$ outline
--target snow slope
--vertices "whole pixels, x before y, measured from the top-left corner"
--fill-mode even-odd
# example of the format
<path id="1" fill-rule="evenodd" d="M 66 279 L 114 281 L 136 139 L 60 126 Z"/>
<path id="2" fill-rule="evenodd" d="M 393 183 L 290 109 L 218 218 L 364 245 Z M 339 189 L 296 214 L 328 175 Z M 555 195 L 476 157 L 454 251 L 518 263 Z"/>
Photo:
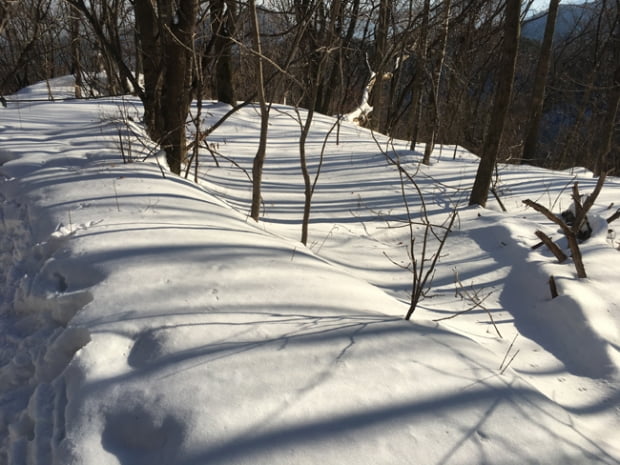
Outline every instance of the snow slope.
<path id="1" fill-rule="evenodd" d="M 258 136 L 257 108 L 243 108 L 209 137 L 212 148 L 221 154 L 219 167 L 207 153 L 199 161 L 200 186 L 166 173 L 156 155 L 124 165 L 119 142 L 137 159 L 152 153 L 138 142 L 139 124 L 123 125 L 118 115 L 139 116 L 139 104 L 134 99 L 106 99 L 91 101 L 13 102 L 0 115 L 0 464 L 366 464 L 422 463 L 429 464 L 620 463 L 618 279 L 620 263 L 617 246 L 603 219 L 620 192 L 619 179 L 610 177 L 595 208 L 594 236 L 583 245 L 588 280 L 577 280 L 571 264 L 560 264 L 544 249 L 531 250 L 538 227 L 562 242 L 555 226 L 520 203 L 528 197 L 559 210 L 570 204 L 570 186 L 576 178 L 585 193 L 595 184 L 587 172 L 561 173 L 525 167 L 500 167 L 500 193 L 510 213 L 464 206 L 476 167 L 476 157 L 456 147 L 437 148 L 432 167 L 418 167 L 419 154 L 406 150 L 406 143 L 375 143 L 369 132 L 344 122 L 327 137 L 325 157 L 314 198 L 308 248 L 299 243 L 303 187 L 298 162 L 299 125 L 291 108 L 274 107 L 264 177 L 264 216 L 258 224 L 248 218 L 250 183 L 242 169 L 250 170 Z M 412 276 L 393 262 L 407 264 L 408 231 L 398 172 L 386 163 L 382 148 L 414 171 L 432 221 L 443 224 L 452 208 L 458 208 L 458 220 L 441 257 L 431 289 L 410 322 L 403 320 Z M 320 116 L 308 140 L 311 169 L 316 172 L 322 145 L 336 120 Z M 47 98 L 45 85 L 22 90 L 13 100 Z M 212 124 L 228 110 L 224 105 L 210 104 L 205 124 Z M 420 203 L 414 187 L 405 187 L 415 219 L 419 219 Z M 482 305 L 451 319 L 432 322 L 472 307 L 467 295 L 485 297 Z M 554 274 L 562 295 L 551 300 L 546 281 Z M 69 79 L 53 82 L 56 97 L 71 91 Z M 464 287 L 455 296 L 455 275 Z"/>

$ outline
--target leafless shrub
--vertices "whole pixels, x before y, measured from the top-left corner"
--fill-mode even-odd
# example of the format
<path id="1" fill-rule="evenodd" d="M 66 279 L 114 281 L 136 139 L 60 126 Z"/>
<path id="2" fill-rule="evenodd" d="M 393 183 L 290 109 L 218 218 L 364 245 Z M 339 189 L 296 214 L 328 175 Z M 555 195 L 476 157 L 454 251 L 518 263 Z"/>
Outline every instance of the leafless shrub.
<path id="1" fill-rule="evenodd" d="M 388 259 L 396 265 L 411 272 L 412 279 L 411 284 L 410 305 L 404 319 L 410 319 L 420 301 L 426 296 L 431 287 L 437 265 L 443 249 L 458 215 L 458 203 L 455 204 L 442 224 L 436 224 L 431 221 L 423 194 L 414 177 L 401 162 L 398 154 L 392 147 L 391 151 L 382 147 L 375 137 L 377 145 L 390 165 L 395 166 L 399 174 L 401 195 L 406 214 L 405 220 L 409 233 L 408 243 L 406 247 L 409 260 L 407 265 L 401 265 L 384 253 Z M 411 204 L 407 194 L 407 186 L 412 186 L 418 197 L 420 208 L 418 218 L 414 218 Z M 419 237 L 414 226 L 422 226 L 423 231 Z"/>
<path id="2" fill-rule="evenodd" d="M 469 303 L 469 307 L 464 310 L 442 318 L 434 319 L 435 322 L 451 319 L 479 308 L 485 311 L 489 317 L 490 321 L 499 337 L 503 337 L 498 328 L 490 311 L 485 307 L 484 302 L 492 295 L 494 291 L 487 292 L 483 292 L 483 289 L 476 289 L 473 285 L 468 288 L 465 287 L 460 279 L 457 271 L 455 269 L 455 295 Z"/>

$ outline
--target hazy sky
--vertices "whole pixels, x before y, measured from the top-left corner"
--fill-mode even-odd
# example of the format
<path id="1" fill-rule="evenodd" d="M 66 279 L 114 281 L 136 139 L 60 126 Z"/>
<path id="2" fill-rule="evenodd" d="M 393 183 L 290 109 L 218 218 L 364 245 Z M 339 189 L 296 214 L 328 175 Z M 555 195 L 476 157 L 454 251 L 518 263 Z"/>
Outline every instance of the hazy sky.
<path id="1" fill-rule="evenodd" d="M 533 2 L 532 9 L 533 9 L 537 11 L 543 11 L 547 9 L 549 4 L 549 0 L 536 0 Z M 585 3 L 585 0 L 561 0 L 561 4 L 580 3 Z"/>

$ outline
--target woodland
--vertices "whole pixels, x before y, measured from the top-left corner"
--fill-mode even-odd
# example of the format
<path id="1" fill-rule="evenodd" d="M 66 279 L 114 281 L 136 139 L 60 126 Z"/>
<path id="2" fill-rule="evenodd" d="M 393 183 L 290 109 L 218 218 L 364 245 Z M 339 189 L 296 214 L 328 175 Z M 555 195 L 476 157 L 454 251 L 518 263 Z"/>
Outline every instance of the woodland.
<path id="1" fill-rule="evenodd" d="M 620 0 L 598 0 L 581 4 L 534 0 L 0 0 L 0 465 L 215 465 L 414 464 L 620 464 L 620 332 L 619 139 L 617 126 L 620 97 Z"/>
<path id="2" fill-rule="evenodd" d="M 329 115 L 344 115 L 367 106 L 356 114 L 357 123 L 394 138 L 426 143 L 426 161 L 436 143 L 460 145 L 491 162 L 486 163 L 487 179 L 495 162 L 524 163 L 555 169 L 583 166 L 598 174 L 620 169 L 616 125 L 620 86 L 620 9 L 616 0 L 599 0 L 589 3 L 564 5 L 558 0 L 550 0 L 547 12 L 534 12 L 531 1 L 499 0 L 378 0 L 362 1 L 275 0 L 242 2 L 233 0 L 109 0 L 98 2 L 79 0 L 1 0 L 0 9 L 0 95 L 7 95 L 30 84 L 68 74 L 76 76 L 76 99 L 133 93 L 144 102 L 144 121 L 150 137 L 166 150 L 172 170 L 177 172 L 193 146 L 205 141 L 205 133 L 187 142 L 185 127 L 197 114 L 190 115 L 190 101 L 212 99 L 239 107 L 261 100 L 266 125 L 270 104 L 283 103 Z M 471 203 L 484 204 L 488 185 L 485 179 Z M 532 35 L 534 21 L 546 25 Z"/>

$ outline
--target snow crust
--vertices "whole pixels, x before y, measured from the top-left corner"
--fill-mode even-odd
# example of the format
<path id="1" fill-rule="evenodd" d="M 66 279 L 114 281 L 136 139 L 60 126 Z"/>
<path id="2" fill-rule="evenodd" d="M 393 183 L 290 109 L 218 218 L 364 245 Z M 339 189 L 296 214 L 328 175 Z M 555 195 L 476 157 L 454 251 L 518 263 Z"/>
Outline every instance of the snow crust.
<path id="1" fill-rule="evenodd" d="M 0 116 L 0 464 L 114 465 L 167 464 L 550 464 L 620 463 L 619 304 L 620 257 L 613 227 L 605 222 L 620 197 L 620 180 L 610 177 L 593 209 L 591 238 L 582 244 L 588 279 L 578 281 L 571 263 L 559 264 L 545 248 L 532 249 L 539 228 L 566 247 L 556 226 L 520 202 L 529 197 L 559 212 L 570 205 L 570 185 L 578 179 L 582 192 L 591 191 L 596 181 L 586 171 L 556 172 L 525 166 L 500 166 L 499 193 L 509 212 L 503 214 L 493 200 L 487 209 L 465 206 L 478 158 L 458 147 L 436 147 L 431 167 L 419 166 L 421 153 L 408 151 L 406 142 L 389 142 L 350 123 L 318 115 L 307 145 L 311 171 L 316 172 L 325 139 L 325 157 L 314 198 L 308 248 L 298 243 L 304 190 L 298 163 L 299 123 L 290 107 L 273 107 L 263 185 L 263 216 L 258 224 L 248 218 L 250 187 L 248 177 L 258 138 L 259 116 L 254 106 L 239 111 L 209 137 L 212 148 L 237 164 L 203 154 L 199 167 L 200 185 L 167 173 L 152 146 L 139 144 L 140 125 L 119 121 L 129 108 L 139 114 L 139 102 L 128 97 L 78 101 L 14 102 L 20 99 L 47 99 L 48 87 L 43 83 L 16 94 Z M 393 263 L 407 264 L 408 231 L 398 172 L 387 164 L 382 150 L 397 156 L 415 175 L 432 222 L 443 224 L 452 208 L 458 208 L 458 219 L 437 267 L 432 288 L 410 322 L 403 320 L 411 290 L 411 274 Z M 214 124 L 229 108 L 211 102 L 204 125 Z M 421 204 L 414 187 L 405 187 L 414 219 L 419 221 Z M 132 141 L 134 163 L 123 163 L 120 140 Z M 482 304 L 452 319 L 433 321 L 469 309 L 472 295 L 484 297 Z M 51 83 L 58 96 L 71 90 L 67 78 Z M 551 300 L 547 280 L 553 274 L 561 296 Z"/>

